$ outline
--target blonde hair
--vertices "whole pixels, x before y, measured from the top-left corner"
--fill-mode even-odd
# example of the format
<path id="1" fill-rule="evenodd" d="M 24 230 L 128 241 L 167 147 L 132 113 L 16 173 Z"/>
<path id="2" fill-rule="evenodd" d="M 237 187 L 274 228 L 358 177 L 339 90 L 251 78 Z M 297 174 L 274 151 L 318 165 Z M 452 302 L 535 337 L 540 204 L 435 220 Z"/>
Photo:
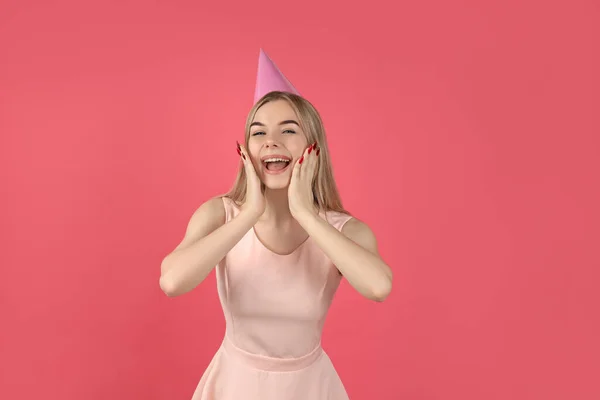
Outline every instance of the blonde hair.
<path id="1" fill-rule="evenodd" d="M 272 91 L 263 96 L 253 107 L 247 117 L 244 142 L 247 149 L 250 135 L 250 126 L 258 109 L 266 103 L 281 100 L 287 101 L 299 119 L 299 123 L 306 136 L 308 143 L 316 143 L 320 151 L 318 159 L 317 170 L 312 184 L 314 204 L 321 211 L 335 211 L 349 214 L 343 207 L 336 183 L 334 179 L 324 126 L 319 113 L 309 101 L 298 95 L 279 91 Z M 245 201 L 246 191 L 246 176 L 244 167 L 241 163 L 232 189 L 225 196 L 240 204 Z"/>

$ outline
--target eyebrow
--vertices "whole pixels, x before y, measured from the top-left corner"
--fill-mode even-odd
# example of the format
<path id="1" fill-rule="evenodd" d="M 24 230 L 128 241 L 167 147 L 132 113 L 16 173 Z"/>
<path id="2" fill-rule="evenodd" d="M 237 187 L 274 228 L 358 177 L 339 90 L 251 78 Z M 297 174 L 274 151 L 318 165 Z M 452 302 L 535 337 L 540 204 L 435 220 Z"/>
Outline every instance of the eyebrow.
<path id="1" fill-rule="evenodd" d="M 279 125 L 294 124 L 298 126 L 299 126 L 299 123 L 297 121 L 293 120 L 284 120 L 279 123 Z M 255 126 L 260 126 L 264 127 L 266 125 L 262 123 L 257 121 L 251 124 L 250 127 Z"/>

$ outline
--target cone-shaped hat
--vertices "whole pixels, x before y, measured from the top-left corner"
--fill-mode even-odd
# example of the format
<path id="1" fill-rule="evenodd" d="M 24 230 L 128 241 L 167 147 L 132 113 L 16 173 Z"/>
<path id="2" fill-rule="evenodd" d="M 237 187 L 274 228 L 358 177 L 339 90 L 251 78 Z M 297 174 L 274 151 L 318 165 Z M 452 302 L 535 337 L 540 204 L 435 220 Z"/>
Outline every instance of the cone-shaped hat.
<path id="1" fill-rule="evenodd" d="M 261 48 L 260 50 L 256 84 L 255 88 L 254 101 L 255 103 L 263 96 L 269 92 L 274 91 L 280 91 L 293 93 L 300 95 L 294 87 L 285 76 L 284 76 L 276 65 Z"/>

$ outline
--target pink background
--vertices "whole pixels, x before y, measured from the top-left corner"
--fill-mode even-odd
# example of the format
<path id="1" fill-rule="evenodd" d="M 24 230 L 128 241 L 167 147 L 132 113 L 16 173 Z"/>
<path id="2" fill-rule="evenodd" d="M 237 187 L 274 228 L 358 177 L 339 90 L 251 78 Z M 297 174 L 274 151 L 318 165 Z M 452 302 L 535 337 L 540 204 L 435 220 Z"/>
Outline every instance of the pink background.
<path id="1" fill-rule="evenodd" d="M 599 226 L 599 8 L 595 1 L 483 1 L 340 2 L 245 2 L 204 5 L 199 1 L 1 1 L 0 6 L 0 269 L 0 399 L 187 400 L 222 339 L 224 326 L 213 275 L 197 291 L 169 300 L 158 287 L 160 260 L 179 242 L 191 213 L 205 200 L 230 188 L 237 166 L 235 147 L 252 101 L 259 47 L 263 47 L 295 85 L 324 114 L 336 175 L 346 206 L 375 230 L 383 255 L 395 272 L 394 292 L 383 305 L 366 301 L 343 282 L 325 329 L 324 343 L 353 399 L 457 400 L 600 399 Z"/>

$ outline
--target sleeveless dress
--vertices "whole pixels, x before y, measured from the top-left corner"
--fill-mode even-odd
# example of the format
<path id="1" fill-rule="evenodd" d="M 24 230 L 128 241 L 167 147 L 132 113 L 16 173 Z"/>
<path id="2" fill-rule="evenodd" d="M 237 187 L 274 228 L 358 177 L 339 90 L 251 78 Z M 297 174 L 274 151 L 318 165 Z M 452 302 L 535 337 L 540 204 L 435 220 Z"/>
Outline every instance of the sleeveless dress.
<path id="1" fill-rule="evenodd" d="M 226 322 L 224 339 L 200 380 L 191 400 L 348 400 L 348 395 L 330 359 L 321 346 L 321 334 L 326 315 L 342 277 L 329 259 L 310 237 L 290 254 L 282 255 L 272 252 L 261 243 L 252 227 L 216 267 L 217 287 Z M 351 216 L 336 212 L 327 212 L 319 215 L 340 231 Z M 241 211 L 230 198 L 223 197 L 227 223 Z"/>

